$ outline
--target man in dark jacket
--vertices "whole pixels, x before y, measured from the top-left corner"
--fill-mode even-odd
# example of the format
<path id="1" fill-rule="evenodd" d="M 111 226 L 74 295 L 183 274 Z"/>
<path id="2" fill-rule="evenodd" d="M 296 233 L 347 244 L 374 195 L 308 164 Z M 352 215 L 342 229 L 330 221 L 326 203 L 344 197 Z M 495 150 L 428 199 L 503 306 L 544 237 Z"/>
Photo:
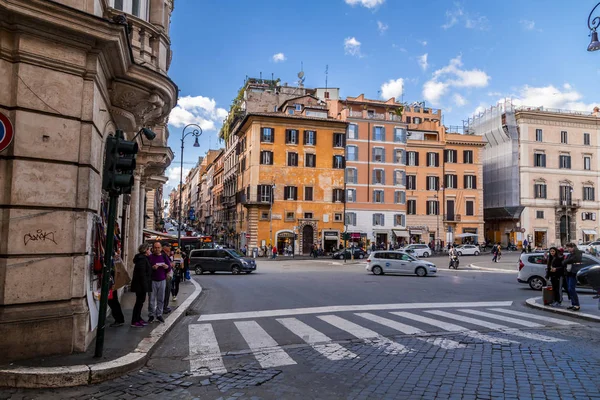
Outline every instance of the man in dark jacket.
<path id="1" fill-rule="evenodd" d="M 576 273 L 582 260 L 582 254 L 581 252 L 574 243 L 567 243 L 566 248 L 569 254 L 563 262 L 563 266 L 565 267 L 565 272 L 567 283 L 567 288 L 572 304 L 568 309 L 575 311 L 580 311 L 580 305 L 576 289 L 577 283 Z"/>
<path id="2" fill-rule="evenodd" d="M 150 255 L 150 246 L 147 242 L 138 247 L 138 253 L 134 258 L 134 267 L 132 280 L 130 286 L 130 290 L 136 294 L 136 301 L 133 310 L 131 326 L 134 327 L 144 327 L 147 323 L 141 318 L 141 313 L 146 297 L 146 295 L 152 291 L 152 267 L 147 257 Z"/>

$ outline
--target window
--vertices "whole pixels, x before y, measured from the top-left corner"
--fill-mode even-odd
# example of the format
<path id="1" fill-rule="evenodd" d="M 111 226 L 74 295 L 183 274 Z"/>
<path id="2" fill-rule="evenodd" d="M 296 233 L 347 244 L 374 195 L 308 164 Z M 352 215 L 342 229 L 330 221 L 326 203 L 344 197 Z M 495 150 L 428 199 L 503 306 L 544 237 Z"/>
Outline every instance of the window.
<path id="1" fill-rule="evenodd" d="M 448 149 L 444 151 L 444 162 L 447 163 L 456 163 L 458 162 L 457 155 L 457 150 L 452 150 Z"/>
<path id="2" fill-rule="evenodd" d="M 333 189 L 333 202 L 344 202 L 344 190 L 342 189 Z"/>
<path id="3" fill-rule="evenodd" d="M 259 185 L 258 187 L 257 196 L 257 200 L 260 202 L 264 202 L 271 203 L 274 199 L 273 192 L 272 194 L 272 189 L 273 189 L 271 185 Z"/>
<path id="4" fill-rule="evenodd" d="M 114 8 L 121 11 L 124 11 L 123 0 L 114 0 Z"/>
<path id="5" fill-rule="evenodd" d="M 427 185 L 426 190 L 439 190 L 439 177 L 435 176 L 428 176 L 427 179 Z"/>
<path id="6" fill-rule="evenodd" d="M 274 141 L 274 132 L 273 128 L 261 128 L 261 142 L 266 143 L 273 143 Z"/>
<path id="7" fill-rule="evenodd" d="M 286 144 L 298 144 L 298 130 L 292 129 L 287 129 L 286 132 Z"/>
<path id="8" fill-rule="evenodd" d="M 584 135 L 583 137 L 584 141 L 584 145 L 590 145 L 591 141 L 590 140 L 590 135 L 591 134 L 587 133 L 582 134 Z"/>
<path id="9" fill-rule="evenodd" d="M 373 110 L 368 110 L 367 113 L 367 117 L 370 118 L 374 118 L 375 115 L 375 111 Z"/>
<path id="10" fill-rule="evenodd" d="M 302 104 L 294 104 L 295 110 L 298 111 L 302 111 Z"/>
<path id="11" fill-rule="evenodd" d="M 583 200 L 586 201 L 595 201 L 595 194 L 594 187 L 586 186 L 584 187 L 583 188 Z"/>
<path id="12" fill-rule="evenodd" d="M 373 172 L 373 180 L 372 178 L 373 184 L 380 184 L 385 185 L 385 171 L 382 169 L 374 169 Z"/>
<path id="13" fill-rule="evenodd" d="M 405 204 L 406 202 L 406 195 L 404 191 L 395 191 L 395 193 L 394 200 L 395 204 Z"/>
<path id="14" fill-rule="evenodd" d="M 294 115 L 295 112 L 294 109 L 289 109 L 288 112 L 289 115 Z"/>
<path id="15" fill-rule="evenodd" d="M 334 213 L 334 221 L 337 222 L 341 222 L 343 218 L 343 214 L 341 213 Z"/>
<path id="16" fill-rule="evenodd" d="M 376 226 L 384 226 L 385 224 L 385 218 L 384 214 L 378 213 L 374 214 L 373 215 L 373 225 Z"/>
<path id="17" fill-rule="evenodd" d="M 406 185 L 408 190 L 416 190 L 416 184 L 417 180 L 415 175 L 408 175 L 407 178 L 407 183 Z"/>
<path id="18" fill-rule="evenodd" d="M 584 170 L 591 170 L 591 157 L 589 156 L 584 156 Z"/>
<path id="19" fill-rule="evenodd" d="M 377 126 L 373 128 L 373 140 L 376 141 L 385 141 L 385 127 L 381 127 Z"/>
<path id="20" fill-rule="evenodd" d="M 411 116 L 407 116 L 406 118 L 406 122 L 409 124 L 413 123 L 412 122 L 412 120 Z"/>
<path id="21" fill-rule="evenodd" d="M 439 167 L 439 155 L 438 153 L 428 152 L 427 155 L 427 166 L 430 167 Z"/>
<path id="22" fill-rule="evenodd" d="M 333 168 L 338 169 L 344 169 L 345 167 L 345 161 L 344 156 L 339 155 L 335 155 L 334 157 L 333 155 Z"/>
<path id="23" fill-rule="evenodd" d="M 305 187 L 304 190 L 304 200 L 307 201 L 313 201 L 313 187 Z"/>
<path id="24" fill-rule="evenodd" d="M 261 220 L 269 220 L 269 213 L 268 211 L 265 211 L 261 212 Z"/>
<path id="25" fill-rule="evenodd" d="M 273 165 L 273 152 L 269 151 L 261 151 L 260 156 L 260 164 L 265 165 Z"/>
<path id="26" fill-rule="evenodd" d="M 375 162 L 385 162 L 385 149 L 380 147 L 374 147 L 372 150 L 372 161 Z"/>
<path id="27" fill-rule="evenodd" d="M 534 153 L 534 166 L 537 167 L 546 167 L 546 155 L 543 153 Z"/>
<path id="28" fill-rule="evenodd" d="M 243 157 L 240 162 L 240 167 L 241 171 L 245 171 L 246 169 L 246 159 L 247 158 Z"/>
<path id="29" fill-rule="evenodd" d="M 406 164 L 407 160 L 407 154 L 404 150 L 400 149 L 395 149 L 394 152 L 394 163 L 401 164 Z"/>
<path id="30" fill-rule="evenodd" d="M 476 189 L 477 187 L 476 180 L 476 176 L 474 175 L 465 175 L 464 178 L 464 188 L 467 189 Z"/>
<path id="31" fill-rule="evenodd" d="M 467 217 L 468 216 L 473 216 L 474 214 L 474 202 L 470 200 L 469 200 L 467 201 L 466 202 L 466 208 L 465 208 Z"/>
<path id="32" fill-rule="evenodd" d="M 358 161 L 358 147 L 356 146 L 347 146 L 346 151 L 346 156 L 348 161 Z"/>
<path id="33" fill-rule="evenodd" d="M 444 180 L 444 184 L 445 188 L 450 189 L 456 189 L 458 188 L 457 179 L 457 175 L 451 174 L 446 174 Z"/>
<path id="34" fill-rule="evenodd" d="M 333 147 L 345 147 L 345 134 L 343 133 L 334 133 L 333 136 Z"/>
<path id="35" fill-rule="evenodd" d="M 304 214 L 304 218 L 307 219 L 313 219 L 313 213 L 311 212 L 305 212 Z"/>
<path id="36" fill-rule="evenodd" d="M 542 142 L 543 140 L 543 136 L 542 129 L 536 129 L 536 141 L 538 142 Z"/>
<path id="37" fill-rule="evenodd" d="M 561 203 L 570 204 L 571 202 L 572 194 L 573 190 L 571 186 L 565 185 L 561 185 L 560 188 L 560 199 Z"/>
<path id="38" fill-rule="evenodd" d="M 418 166 L 419 164 L 419 153 L 414 151 L 410 151 L 408 152 L 407 153 L 407 162 L 406 164 L 410 166 Z"/>
<path id="39" fill-rule="evenodd" d="M 304 145 L 316 145 L 317 143 L 317 132 L 312 130 L 307 130 L 305 131 L 304 132 Z"/>
<path id="40" fill-rule="evenodd" d="M 463 151 L 463 163 L 468 164 L 472 164 L 474 163 L 473 152 L 472 150 L 467 150 Z"/>
<path id="41" fill-rule="evenodd" d="M 382 190 L 374 190 L 373 193 L 373 202 L 376 203 L 384 203 L 384 191 Z"/>
<path id="42" fill-rule="evenodd" d="M 427 202 L 427 215 L 439 215 L 439 203 L 438 201 L 434 201 L 430 200 L 428 201 Z"/>
<path id="43" fill-rule="evenodd" d="M 564 169 L 570 169 L 571 167 L 571 159 L 570 155 L 560 155 L 559 158 L 559 168 Z"/>
<path id="44" fill-rule="evenodd" d="M 393 184 L 396 186 L 405 186 L 406 184 L 406 173 L 405 171 L 395 170 L 394 173 L 394 177 Z"/>
<path id="45" fill-rule="evenodd" d="M 346 183 L 356 184 L 357 182 L 357 169 L 355 168 L 347 168 L 346 171 Z"/>
<path id="46" fill-rule="evenodd" d="M 358 139 L 358 125 L 354 124 L 349 124 L 347 129 L 348 139 Z"/>
<path id="47" fill-rule="evenodd" d="M 288 211 L 285 215 L 285 220 L 288 221 L 295 221 L 295 212 Z"/>
<path id="48" fill-rule="evenodd" d="M 596 213 L 594 212 L 583 212 L 582 215 L 582 220 L 591 220 L 595 221 L 596 219 Z"/>
<path id="49" fill-rule="evenodd" d="M 287 165 L 290 166 L 298 166 L 298 154 L 294 152 L 289 152 L 287 155 Z"/>
<path id="50" fill-rule="evenodd" d="M 350 202 L 356 202 L 356 189 L 347 189 L 347 201 Z"/>
<path id="51" fill-rule="evenodd" d="M 539 219 L 544 219 L 544 211 L 542 210 L 537 210 L 536 213 L 536 218 Z"/>
<path id="52" fill-rule="evenodd" d="M 408 200 L 407 205 L 407 214 L 412 215 L 416 215 L 417 213 L 417 204 L 416 200 Z"/>
<path id="53" fill-rule="evenodd" d="M 284 200 L 297 200 L 297 187 L 293 186 L 288 186 L 284 187 Z"/>
<path id="54" fill-rule="evenodd" d="M 406 143 L 407 139 L 407 133 L 406 129 L 402 128 L 394 128 L 394 142 L 405 143 Z"/>
<path id="55" fill-rule="evenodd" d="M 311 153 L 305 153 L 305 166 L 308 167 L 315 168 L 316 166 L 316 155 Z"/>
<path id="56" fill-rule="evenodd" d="M 545 183 L 536 183 L 534 186 L 534 198 L 545 199 L 547 198 L 547 188 Z"/>
<path id="57" fill-rule="evenodd" d="M 139 0 L 123 1 L 125 0 L 114 0 L 110 2 L 115 9 L 129 13 L 139 18 L 147 19 L 147 1 Z"/>
<path id="58" fill-rule="evenodd" d="M 352 226 L 356 226 L 356 213 L 351 212 L 347 212 L 345 215 L 345 224 L 348 225 Z"/>
<path id="59" fill-rule="evenodd" d="M 567 144 L 568 142 L 568 136 L 567 131 L 561 131 L 561 143 L 563 144 Z"/>
<path id="60" fill-rule="evenodd" d="M 403 214 L 395 214 L 394 217 L 394 226 L 405 226 L 405 215 Z"/>

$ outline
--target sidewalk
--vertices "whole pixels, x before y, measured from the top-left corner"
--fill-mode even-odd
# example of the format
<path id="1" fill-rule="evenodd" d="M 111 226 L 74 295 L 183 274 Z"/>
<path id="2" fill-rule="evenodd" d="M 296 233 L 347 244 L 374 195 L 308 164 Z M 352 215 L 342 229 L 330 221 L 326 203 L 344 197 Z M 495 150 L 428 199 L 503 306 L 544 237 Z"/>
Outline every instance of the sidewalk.
<path id="1" fill-rule="evenodd" d="M 125 316 L 125 325 L 118 327 L 108 327 L 114 320 L 108 315 L 106 324 L 103 357 L 94 359 L 95 341 L 91 342 L 86 352 L 15 361 L 10 364 L 0 365 L 0 387 L 11 387 L 32 388 L 77 386 L 95 383 L 114 378 L 144 365 L 150 355 L 162 338 L 184 314 L 201 293 L 202 287 L 193 279 L 180 284 L 180 291 L 176 302 L 171 299 L 170 306 L 173 312 L 164 315 L 165 323 L 154 323 L 142 328 L 130 327 L 133 306 L 135 302 L 135 293 L 124 293 L 119 299 Z M 147 316 L 147 298 L 141 315 Z"/>
<path id="2" fill-rule="evenodd" d="M 571 305 L 566 295 L 564 297 L 562 307 L 552 307 L 543 305 L 542 297 L 535 297 L 526 300 L 526 304 L 530 307 L 540 309 L 546 311 L 570 316 L 571 317 L 588 320 L 596 322 L 600 322 L 600 299 L 593 299 L 593 294 L 583 294 L 578 292 L 579 299 L 581 308 L 580 311 L 575 311 L 567 310 L 567 307 Z"/>

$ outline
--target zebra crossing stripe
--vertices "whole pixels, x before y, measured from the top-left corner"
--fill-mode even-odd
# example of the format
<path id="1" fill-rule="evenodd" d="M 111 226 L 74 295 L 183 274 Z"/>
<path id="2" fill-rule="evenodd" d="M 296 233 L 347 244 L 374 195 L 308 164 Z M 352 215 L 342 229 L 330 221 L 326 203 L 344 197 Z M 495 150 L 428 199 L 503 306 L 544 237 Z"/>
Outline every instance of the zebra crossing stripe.
<path id="1" fill-rule="evenodd" d="M 297 336 L 301 338 L 318 352 L 330 360 L 335 361 L 347 359 L 352 359 L 358 356 L 337 343 L 330 343 L 332 340 L 326 335 L 295 318 L 284 318 L 276 320 Z"/>
<path id="2" fill-rule="evenodd" d="M 515 336 L 547 342 L 561 342 L 565 340 L 528 332 L 524 332 L 519 330 L 502 325 L 489 322 L 443 311 L 437 310 L 431 310 L 425 312 L 447 318 L 457 320 L 462 322 L 495 330 Z"/>
<path id="3" fill-rule="evenodd" d="M 188 325 L 189 341 L 190 369 L 192 376 L 208 376 L 215 374 L 226 373 L 227 371 L 224 365 L 219 346 L 213 329 L 211 324 L 203 324 L 199 325 Z"/>
<path id="4" fill-rule="evenodd" d="M 383 348 L 387 354 L 403 354 L 412 352 L 414 351 L 401 344 L 386 338 L 371 330 L 335 315 L 326 315 L 322 316 L 318 316 L 318 318 L 328 323 L 341 330 L 345 331 L 355 337 L 366 341 L 376 346 Z"/>
<path id="5" fill-rule="evenodd" d="M 522 326 L 530 328 L 543 328 L 544 325 L 533 322 L 505 316 L 503 315 L 499 315 L 481 311 L 468 309 L 461 309 L 460 312 L 462 312 L 487 318 L 492 319 L 499 320 L 505 322 L 513 323 L 513 324 Z"/>
<path id="6" fill-rule="evenodd" d="M 508 339 L 498 338 L 477 332 L 458 325 L 418 315 L 406 312 L 392 312 L 392 314 L 408 319 L 438 327 L 443 330 L 451 332 L 456 332 L 480 340 L 496 344 L 500 344 L 517 343 L 517 342 Z"/>
<path id="7" fill-rule="evenodd" d="M 236 321 L 235 324 L 238 330 L 252 351 L 257 360 L 263 368 L 270 368 L 297 364 L 278 344 L 256 321 Z"/>
<path id="8" fill-rule="evenodd" d="M 545 316 L 511 310 L 512 309 L 493 308 L 489 308 L 489 310 L 500 313 L 518 316 L 525 317 L 530 319 L 542 321 L 554 324 L 563 326 L 580 325 L 579 323 Z"/>

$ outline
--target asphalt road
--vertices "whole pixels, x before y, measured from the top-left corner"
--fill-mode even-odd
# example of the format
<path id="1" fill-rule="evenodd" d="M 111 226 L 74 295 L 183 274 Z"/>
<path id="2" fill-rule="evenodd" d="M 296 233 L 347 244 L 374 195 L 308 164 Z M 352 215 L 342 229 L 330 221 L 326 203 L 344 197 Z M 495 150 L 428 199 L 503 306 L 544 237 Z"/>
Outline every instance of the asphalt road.
<path id="1" fill-rule="evenodd" d="M 537 311 L 523 306 L 524 300 L 540 294 L 516 282 L 518 253 L 505 255 L 501 263 L 491 263 L 488 256 L 462 257 L 459 271 L 447 270 L 447 258 L 429 258 L 439 266 L 438 275 L 425 277 L 393 275 L 375 276 L 365 271 L 365 263 L 347 264 L 331 259 L 259 261 L 257 272 L 249 275 L 209 274 L 193 277 L 203 286 L 203 294 L 184 319 L 169 333 L 144 370 L 113 381 L 88 387 L 47 391 L 16 391 L 13 395 L 37 398 L 118 398 L 287 399 L 402 399 L 583 398 L 599 398 L 600 386 L 597 376 L 600 366 L 599 327 L 594 323 Z M 468 267 L 471 263 L 483 268 L 479 270 Z"/>

